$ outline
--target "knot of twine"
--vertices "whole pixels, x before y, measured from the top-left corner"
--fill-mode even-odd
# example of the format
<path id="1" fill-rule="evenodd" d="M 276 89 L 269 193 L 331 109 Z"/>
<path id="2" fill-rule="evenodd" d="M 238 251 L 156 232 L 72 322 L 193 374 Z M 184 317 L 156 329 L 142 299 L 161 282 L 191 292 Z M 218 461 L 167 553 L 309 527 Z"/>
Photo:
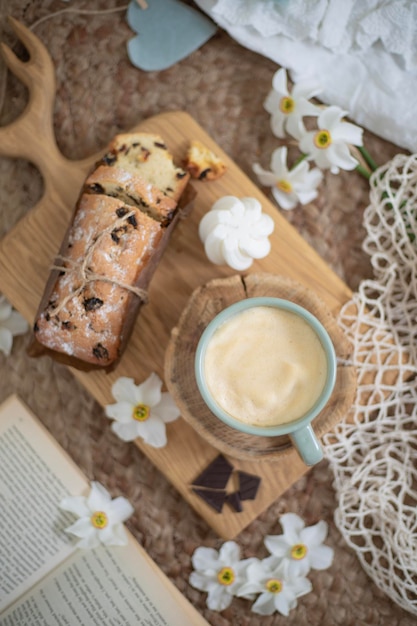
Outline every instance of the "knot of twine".
<path id="1" fill-rule="evenodd" d="M 89 283 L 97 281 L 112 283 L 131 292 L 146 303 L 148 300 L 148 295 L 146 290 L 140 288 L 96 272 L 90 268 L 90 263 L 93 255 L 97 247 L 105 235 L 109 234 L 130 218 L 135 215 L 135 210 L 132 210 L 116 220 L 106 228 L 99 233 L 98 235 L 88 246 L 83 260 L 79 262 L 64 256 L 58 255 L 55 263 L 51 266 L 51 270 L 55 270 L 66 273 L 72 273 L 77 274 L 80 284 L 72 293 L 67 295 L 53 310 L 53 314 L 57 316 L 71 299 L 78 297 Z"/>

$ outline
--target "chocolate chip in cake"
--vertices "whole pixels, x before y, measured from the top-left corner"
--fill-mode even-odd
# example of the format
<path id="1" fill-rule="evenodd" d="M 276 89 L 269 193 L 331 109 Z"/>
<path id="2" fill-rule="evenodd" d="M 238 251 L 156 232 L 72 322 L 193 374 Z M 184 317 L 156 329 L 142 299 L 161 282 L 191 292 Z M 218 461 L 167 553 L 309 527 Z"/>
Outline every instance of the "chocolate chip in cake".
<path id="1" fill-rule="evenodd" d="M 116 243 L 119 243 L 121 235 L 127 231 L 127 226 L 119 226 L 121 227 L 115 229 L 111 232 L 111 236 L 112 240 Z"/>
<path id="2" fill-rule="evenodd" d="M 108 359 L 109 357 L 108 351 L 101 343 L 97 343 L 94 347 L 92 351 L 94 356 L 98 359 Z"/>
<path id="3" fill-rule="evenodd" d="M 167 148 L 167 147 L 164 143 L 158 142 L 154 142 L 154 145 L 159 148 L 166 150 Z"/>
<path id="4" fill-rule="evenodd" d="M 199 176 L 198 175 L 199 180 L 203 180 L 209 173 L 211 170 L 211 168 L 207 168 L 201 172 Z"/>
<path id="5" fill-rule="evenodd" d="M 128 213 L 128 209 L 125 207 L 120 207 L 116 209 L 116 213 L 119 218 L 120 218 L 127 214 Z"/>
<path id="6" fill-rule="evenodd" d="M 137 220 L 135 216 L 133 215 L 132 215 L 126 220 L 135 228 L 137 228 Z"/>
<path id="7" fill-rule="evenodd" d="M 185 175 L 186 177 L 186 172 L 177 172 L 176 174 L 176 178 L 180 179 L 184 178 Z"/>
<path id="8" fill-rule="evenodd" d="M 103 186 L 98 183 L 93 183 L 89 185 L 88 185 L 87 189 L 91 192 L 97 194 L 104 194 L 105 192 Z"/>
<path id="9" fill-rule="evenodd" d="M 103 162 L 107 165 L 112 165 L 117 161 L 117 157 L 115 154 L 111 153 L 107 153 L 103 158 Z"/>
<path id="10" fill-rule="evenodd" d="M 85 298 L 83 301 L 83 305 L 86 311 L 93 311 L 98 309 L 105 303 L 100 298 L 94 297 L 90 297 L 92 298 Z"/>

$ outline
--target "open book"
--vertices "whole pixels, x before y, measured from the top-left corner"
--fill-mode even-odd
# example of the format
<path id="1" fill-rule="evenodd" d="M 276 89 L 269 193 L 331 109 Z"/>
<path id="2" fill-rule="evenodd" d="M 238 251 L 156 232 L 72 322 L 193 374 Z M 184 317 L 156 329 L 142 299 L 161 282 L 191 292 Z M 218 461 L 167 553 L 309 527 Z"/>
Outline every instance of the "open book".
<path id="1" fill-rule="evenodd" d="M 93 550 L 82 550 L 74 547 L 74 539 L 63 530 L 75 521 L 73 515 L 59 509 L 58 505 L 65 495 L 87 495 L 91 486 L 79 469 L 38 420 L 16 396 L 11 396 L 0 408 L 0 626 L 64 625 L 113 626 L 203 626 L 208 624 L 157 566 L 128 532 L 128 545 L 123 547 L 100 547 Z"/>

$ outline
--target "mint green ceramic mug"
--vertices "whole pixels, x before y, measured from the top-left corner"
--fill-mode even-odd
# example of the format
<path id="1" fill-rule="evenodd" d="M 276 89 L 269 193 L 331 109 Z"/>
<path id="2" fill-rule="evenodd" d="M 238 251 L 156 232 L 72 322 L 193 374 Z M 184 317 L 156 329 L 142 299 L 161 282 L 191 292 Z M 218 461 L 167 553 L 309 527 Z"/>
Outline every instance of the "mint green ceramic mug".
<path id="1" fill-rule="evenodd" d="M 195 372 L 198 388 L 207 406 L 216 417 L 232 428 L 247 434 L 272 437 L 288 435 L 306 465 L 314 465 L 323 458 L 322 448 L 310 424 L 326 405 L 331 395 L 336 381 L 337 359 L 333 344 L 325 328 L 312 313 L 291 301 L 272 297 L 256 297 L 240 301 L 223 310 L 211 321 L 203 332 L 198 344 L 195 357 Z"/>

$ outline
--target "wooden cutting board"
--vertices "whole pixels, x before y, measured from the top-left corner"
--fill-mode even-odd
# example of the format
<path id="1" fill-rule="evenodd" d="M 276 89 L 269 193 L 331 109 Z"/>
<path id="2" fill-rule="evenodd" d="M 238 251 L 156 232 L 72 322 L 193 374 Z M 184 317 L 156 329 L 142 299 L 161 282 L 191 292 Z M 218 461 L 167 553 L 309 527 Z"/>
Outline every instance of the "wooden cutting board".
<path id="1" fill-rule="evenodd" d="M 76 377 L 102 406 L 112 403 L 111 386 L 119 376 L 130 376 L 139 384 L 154 371 L 163 379 L 165 353 L 170 334 L 194 289 L 213 278 L 229 276 L 235 272 L 229 268 L 215 266 L 208 261 L 198 237 L 198 225 L 201 218 L 217 199 L 225 195 L 256 197 L 276 224 L 271 238 L 272 250 L 268 257 L 253 264 L 249 272 L 269 272 L 293 278 L 320 295 L 335 315 L 351 295 L 350 290 L 282 216 L 279 211 L 196 122 L 186 113 L 178 111 L 162 114 L 143 121 L 132 129 L 160 133 L 179 164 L 184 157 L 189 141 L 198 139 L 218 154 L 227 165 L 227 173 L 215 182 L 192 182 L 198 195 L 191 215 L 179 223 L 152 281 L 149 291 L 149 303 L 141 311 L 129 346 L 116 370 L 109 375 L 99 371 L 87 373 L 72 370 Z M 82 161 L 69 161 L 60 154 L 55 141 L 52 122 L 55 86 L 53 65 L 47 51 L 34 35 L 15 20 L 12 26 L 31 54 L 31 63 L 20 63 L 4 45 L 2 52 L 11 70 L 29 87 L 30 103 L 21 118 L 7 128 L 0 129 L 0 155 L 27 158 L 38 166 L 44 178 L 45 190 L 42 198 L 0 243 L 0 290 L 31 324 L 43 291 L 51 263 L 59 247 L 85 176 L 91 165 L 100 155 L 92 155 Z M 295 452 L 285 455 L 278 464 L 230 459 L 236 469 L 259 475 L 263 479 L 256 500 L 245 502 L 242 513 L 236 513 L 226 506 L 221 514 L 217 513 L 191 491 L 190 483 L 218 453 L 183 420 L 168 424 L 168 446 L 158 450 L 137 442 L 139 447 L 171 482 L 196 511 L 224 538 L 233 538 L 307 471 Z"/>

